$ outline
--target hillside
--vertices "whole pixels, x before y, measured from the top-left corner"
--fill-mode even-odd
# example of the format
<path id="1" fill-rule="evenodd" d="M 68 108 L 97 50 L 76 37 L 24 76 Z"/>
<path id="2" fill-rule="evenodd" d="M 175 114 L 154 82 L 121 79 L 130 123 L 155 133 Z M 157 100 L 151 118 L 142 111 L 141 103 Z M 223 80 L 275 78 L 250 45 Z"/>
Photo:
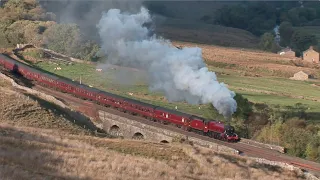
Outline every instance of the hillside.
<path id="1" fill-rule="evenodd" d="M 178 46 L 197 46 L 203 48 L 203 56 L 209 69 L 216 72 L 219 81 L 227 84 L 229 88 L 237 93 L 236 100 L 238 104 L 238 108 L 232 119 L 232 123 L 241 137 L 251 138 L 263 142 L 285 146 L 288 150 L 288 154 L 310 160 L 317 161 L 320 155 L 318 151 L 319 138 L 319 120 L 320 116 L 319 111 L 319 80 L 297 81 L 288 78 L 296 72 L 302 70 L 315 72 L 315 77 L 319 77 L 316 67 L 299 67 L 295 64 L 296 58 L 285 58 L 276 54 L 244 49 L 240 49 L 179 42 L 173 42 Z M 52 60 L 44 59 L 39 58 L 43 61 L 34 64 L 34 65 L 47 71 L 61 75 L 72 79 L 78 81 L 81 76 L 82 83 L 110 92 L 156 105 L 173 109 L 177 108 L 180 111 L 198 115 L 210 119 L 218 119 L 222 121 L 224 120 L 210 104 L 192 105 L 185 102 L 169 102 L 161 93 L 155 92 L 151 92 L 148 87 L 145 72 L 134 69 L 108 65 L 104 64 L 86 64 L 76 63 L 69 65 L 62 62 L 58 64 L 52 63 Z M 31 52 L 20 52 L 23 57 L 28 60 L 28 56 Z M 60 67 L 60 70 L 55 70 L 56 67 Z M 101 68 L 101 71 L 97 71 L 96 68 Z"/>
<path id="2" fill-rule="evenodd" d="M 226 5 L 232 5 L 240 3 L 238 2 L 193 1 L 187 1 L 182 3 L 177 1 L 173 2 L 165 1 L 167 2 L 153 2 L 149 9 L 157 14 L 155 17 L 155 31 L 160 35 L 172 40 L 191 42 L 206 44 L 212 44 L 229 47 L 258 48 L 259 38 L 246 30 L 213 24 L 213 16 L 214 12 Z M 200 20 L 206 17 L 210 18 L 205 21 Z M 167 15 L 164 17 L 158 14 Z"/>
<path id="3" fill-rule="evenodd" d="M 61 134 L 59 130 L 51 130 L 36 128 L 30 128 L 9 126 L 1 123 L 0 128 L 1 137 L 0 138 L 2 152 L 0 156 L 1 166 L 0 171 L 1 177 L 5 179 L 41 179 L 45 178 L 64 179 L 151 179 L 263 179 L 288 180 L 303 179 L 303 175 L 296 172 L 283 169 L 279 167 L 260 164 L 245 158 L 236 157 L 224 154 L 219 154 L 209 149 L 192 146 L 175 144 L 170 145 L 148 142 L 142 142 L 127 140 L 122 140 L 100 139 L 88 136 L 76 136 L 65 133 Z"/>
<path id="4" fill-rule="evenodd" d="M 160 179 L 210 179 L 214 177 L 218 179 L 289 179 L 303 179 L 304 174 L 274 166 L 261 164 L 249 159 L 235 156 L 217 153 L 209 149 L 177 143 L 170 144 L 163 144 L 150 142 L 100 138 L 90 136 L 86 131 L 70 122 L 62 116 L 59 116 L 30 98 L 14 91 L 9 83 L 1 79 L 0 83 L 1 101 L 6 103 L 1 103 L 0 138 L 0 146 L 1 150 L 0 161 L 2 165 L 0 169 L 0 176 L 4 179 L 41 179 L 45 178 L 62 179 L 107 179 L 149 179 L 153 178 Z"/>
<path id="5" fill-rule="evenodd" d="M 71 121 L 65 114 L 55 110 L 56 109 L 48 109 L 49 106 L 42 104 L 35 99 L 28 97 L 21 93 L 16 92 L 9 83 L 1 78 L 0 81 L 0 101 L 2 102 L 0 105 L 0 117 L 1 123 L 5 123 L 10 125 L 36 127 L 46 129 L 59 129 L 64 132 L 72 134 L 89 134 L 86 130 L 73 124 Z"/>
<path id="6" fill-rule="evenodd" d="M 204 16 L 209 15 L 213 15 L 215 11 L 216 11 L 225 5 L 232 5 L 240 3 L 236 1 L 232 2 L 233 1 L 225 1 L 227 2 L 221 1 L 184 1 L 183 3 L 179 1 L 165 1 L 163 2 L 153 2 L 153 6 L 152 10 L 154 10 L 157 12 L 166 14 L 173 18 L 184 19 L 186 19 L 194 21 L 198 21 Z"/>
<path id="7" fill-rule="evenodd" d="M 233 47 L 237 47 L 257 49 L 258 43 L 259 43 L 259 39 L 251 33 L 247 31 L 235 28 L 227 27 L 216 25 L 207 24 L 197 20 L 191 20 L 168 18 L 163 19 L 165 20 L 159 20 L 159 25 L 157 25 L 155 31 L 157 34 L 174 41 L 181 41 L 198 43 L 205 44 L 213 44 L 222 46 Z"/>
<path id="8" fill-rule="evenodd" d="M 289 79 L 293 74 L 301 70 L 312 73 L 316 78 L 320 77 L 317 65 L 304 64 L 295 58 L 285 58 L 274 54 L 253 50 L 221 47 L 202 44 L 204 43 L 253 48 L 257 47 L 258 39 L 250 33 L 239 29 L 201 23 L 192 18 L 184 20 L 177 17 L 163 18 L 159 17 L 155 29 L 159 34 L 174 40 L 193 41 L 198 43 L 179 43 L 183 46 L 197 46 L 203 48 L 203 56 L 209 70 L 216 72 L 219 81 L 227 84 L 230 89 L 236 92 L 237 109 L 232 118 L 231 123 L 241 137 L 251 138 L 264 142 L 281 145 L 288 148 L 288 154 L 319 162 L 320 153 L 317 149 L 320 145 L 320 127 L 319 123 L 320 115 L 319 100 L 320 102 L 319 88 L 320 84 L 318 79 L 305 81 L 296 81 Z M 151 92 L 148 83 L 148 78 L 152 77 L 144 72 L 103 64 L 104 57 L 99 59 L 99 50 L 98 41 L 94 42 L 89 41 L 87 36 L 83 36 L 83 26 L 88 28 L 90 36 L 97 33 L 89 30 L 96 29 L 97 22 L 101 17 L 101 11 L 93 11 L 97 6 L 99 10 L 107 10 L 109 6 L 105 9 L 99 2 L 94 6 L 86 6 L 94 3 L 82 1 L 75 3 L 58 4 L 57 10 L 62 10 L 59 6 L 74 6 L 73 10 L 65 8 L 68 13 L 63 17 L 48 13 L 34 0 L 28 1 L 10 1 L 0 8 L 1 19 L 0 36 L 2 47 L 14 47 L 19 43 L 31 43 L 39 47 L 44 47 L 75 58 L 97 63 L 86 64 L 78 63 L 70 65 L 53 58 L 49 59 L 51 55 L 35 49 L 28 51 L 21 52 L 22 59 L 31 62 L 36 62 L 34 65 L 45 70 L 64 76 L 77 81 L 81 79 L 82 83 L 114 93 L 157 105 L 221 121 L 225 120 L 210 103 L 198 105 L 189 104 L 185 102 L 170 102 L 162 93 Z M 251 21 L 264 22 L 265 17 L 255 17 L 256 10 L 263 10 L 266 15 L 273 8 L 265 8 L 258 3 L 250 7 L 253 11 L 243 17 L 239 17 L 245 9 L 235 7 L 235 12 L 229 9 L 224 9 L 230 16 L 221 16 L 236 22 L 233 27 L 237 27 L 248 30 L 248 27 L 240 27 L 244 21 L 245 26 L 258 25 L 249 31 L 261 34 L 260 30 L 272 29 L 276 16 L 272 16 L 266 27 L 260 23 L 251 23 Z M 119 46 L 119 54 L 129 54 L 120 58 L 109 58 L 106 60 L 125 60 L 132 59 L 140 60 L 147 59 L 159 63 L 163 54 L 151 53 L 155 56 L 144 58 L 135 55 L 147 55 L 150 50 L 144 48 L 139 51 L 131 51 L 135 48 L 129 48 L 125 51 Z M 105 28 L 113 31 L 107 31 L 101 34 L 108 35 L 120 32 L 128 26 L 121 26 L 113 30 L 108 28 L 113 27 L 112 23 Z M 273 36 L 269 34 L 263 38 L 269 48 L 273 42 Z M 299 32 L 295 36 L 295 45 L 299 45 L 304 39 L 299 38 Z M 161 73 L 171 64 L 163 66 L 156 76 L 160 77 Z M 21 103 L 16 103 L 13 107 L 20 110 L 25 108 L 20 107 Z M 192 84 L 184 87 L 195 87 L 198 91 L 200 86 Z M 183 6 L 180 12 L 187 12 L 188 6 Z M 75 22 L 80 24 L 72 24 L 72 15 L 77 17 Z M 134 39 L 138 36 L 132 33 L 130 27 L 130 34 Z M 292 9 L 298 13 L 305 9 Z M 182 69 L 178 68 L 171 72 L 175 73 Z M 188 74 L 180 77 L 182 82 Z M 59 24 L 58 17 L 65 23 Z M 301 49 L 309 44 L 302 43 Z M 198 11 L 190 7 L 190 12 Z M 164 81 L 168 82 L 174 78 L 169 78 Z M 21 112 L 20 116 L 25 116 L 25 112 Z M 30 111 L 37 111 L 32 106 Z M 143 30 L 145 23 L 140 25 Z M 106 40 L 107 44 L 114 41 Z M 112 39 L 116 36 L 105 38 Z M 182 60 L 189 58 L 184 56 Z M 102 68 L 98 72 L 96 68 Z M 165 60 L 171 59 L 166 56 Z M 151 45 L 147 47 L 158 47 Z M 82 9 L 88 11 L 78 11 Z M 206 13 L 210 11 L 206 8 Z M 175 93 L 166 93 L 171 95 Z"/>

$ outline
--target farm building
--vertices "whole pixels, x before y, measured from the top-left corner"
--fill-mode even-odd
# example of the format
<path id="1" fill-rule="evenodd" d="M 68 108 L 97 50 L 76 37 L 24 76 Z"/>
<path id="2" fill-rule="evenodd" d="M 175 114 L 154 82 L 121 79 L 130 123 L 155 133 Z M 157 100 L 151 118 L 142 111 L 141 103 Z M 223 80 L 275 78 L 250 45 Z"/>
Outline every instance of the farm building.
<path id="1" fill-rule="evenodd" d="M 319 63 L 320 56 L 319 52 L 318 52 L 315 50 L 314 50 L 313 46 L 309 46 L 311 47 L 307 50 L 303 52 L 303 60 L 307 62 L 314 63 Z"/>
<path id="2" fill-rule="evenodd" d="M 285 48 L 278 52 L 279 55 L 289 57 L 295 57 L 295 52 L 290 49 L 292 48 Z"/>
<path id="3" fill-rule="evenodd" d="M 289 79 L 296 80 L 307 80 L 312 78 L 314 77 L 310 74 L 302 71 L 298 71 L 300 72 L 295 73 L 293 77 L 292 77 Z"/>

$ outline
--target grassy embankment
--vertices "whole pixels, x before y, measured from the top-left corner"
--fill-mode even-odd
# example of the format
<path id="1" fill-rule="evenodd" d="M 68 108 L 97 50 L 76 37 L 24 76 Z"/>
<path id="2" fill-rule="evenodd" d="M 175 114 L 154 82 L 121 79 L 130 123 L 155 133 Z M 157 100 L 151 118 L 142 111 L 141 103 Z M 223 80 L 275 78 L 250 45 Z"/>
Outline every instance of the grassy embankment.
<path id="1" fill-rule="evenodd" d="M 67 133 L 62 133 L 57 129 L 46 129 L 36 128 L 16 127 L 0 124 L 0 147 L 2 151 L 0 158 L 1 165 L 0 174 L 3 179 L 95 179 L 99 180 L 106 179 L 181 179 L 212 179 L 212 177 L 219 179 L 288 179 L 303 179 L 303 175 L 296 172 L 287 170 L 276 166 L 261 164 L 247 158 L 217 153 L 209 149 L 175 143 L 171 145 L 158 143 L 111 139 L 103 139 L 82 135 L 71 135 Z"/>

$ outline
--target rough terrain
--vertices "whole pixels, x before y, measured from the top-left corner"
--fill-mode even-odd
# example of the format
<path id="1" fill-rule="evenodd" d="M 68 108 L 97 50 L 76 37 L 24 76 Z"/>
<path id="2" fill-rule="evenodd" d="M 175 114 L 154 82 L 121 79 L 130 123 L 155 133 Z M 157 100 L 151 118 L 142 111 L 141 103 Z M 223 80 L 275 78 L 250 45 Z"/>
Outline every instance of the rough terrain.
<path id="1" fill-rule="evenodd" d="M 262 179 L 302 179 L 302 175 L 296 172 L 283 169 L 279 167 L 260 164 L 248 159 L 222 154 L 218 154 L 208 149 L 192 146 L 179 144 L 175 145 L 160 144 L 156 143 L 121 140 L 102 139 L 81 135 L 71 135 L 67 133 L 62 133 L 58 130 L 52 130 L 36 128 L 15 127 L 1 123 L 0 130 L 1 151 L 0 158 L 1 163 L 0 176 L 5 179 L 42 179 L 45 177 L 50 177 L 56 179 L 153 179 Z"/>
<path id="2" fill-rule="evenodd" d="M 0 170 L 0 176 L 4 179 L 42 179 L 46 177 L 50 177 L 54 179 L 149 179 L 153 178 L 160 179 L 212 179 L 212 177 L 219 179 L 302 179 L 304 175 L 297 171 L 290 171 L 276 166 L 272 166 L 261 164 L 249 159 L 223 154 L 216 153 L 211 150 L 194 146 L 178 144 L 172 144 L 172 145 L 148 142 L 144 142 L 112 139 L 105 139 L 89 136 L 86 131 L 49 110 L 42 107 L 35 101 L 20 93 L 15 92 L 6 81 L 1 80 L 1 103 L 0 140 L 0 147 L 1 151 L 0 158 L 1 163 Z"/>

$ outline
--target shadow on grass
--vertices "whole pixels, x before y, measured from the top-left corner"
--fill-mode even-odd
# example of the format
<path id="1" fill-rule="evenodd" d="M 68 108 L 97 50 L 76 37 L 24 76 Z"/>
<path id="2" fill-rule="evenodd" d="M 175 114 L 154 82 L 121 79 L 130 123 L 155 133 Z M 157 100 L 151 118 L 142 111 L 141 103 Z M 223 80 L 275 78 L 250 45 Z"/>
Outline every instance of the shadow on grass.
<path id="1" fill-rule="evenodd" d="M 284 170 L 279 166 L 274 166 L 266 164 L 256 163 L 252 163 L 248 164 L 246 159 L 238 158 L 235 157 L 230 155 L 217 153 L 215 152 L 201 153 L 200 150 L 194 147 L 194 149 L 196 152 L 196 154 L 200 154 L 199 153 L 207 157 L 209 156 L 210 157 L 217 156 L 228 161 L 228 162 L 233 164 L 239 167 L 240 168 L 246 169 L 249 167 L 262 170 L 266 173 L 269 174 L 275 172 L 281 173 Z M 213 161 L 209 158 L 207 158 L 207 162 L 211 164 L 212 162 Z"/>
<path id="2" fill-rule="evenodd" d="M 74 176 L 68 175 L 61 171 L 60 167 L 64 165 L 64 160 L 58 155 L 55 156 L 53 151 L 58 147 L 64 146 L 63 147 L 67 146 L 67 144 L 64 145 L 53 140 L 48 138 L 13 128 L 5 127 L 0 127 L 0 165 L 1 163 L 0 169 L 1 179 L 57 179 L 80 180 L 86 180 L 90 178 L 81 178 Z"/>
<path id="3" fill-rule="evenodd" d="M 82 128 L 89 130 L 92 135 L 96 135 L 100 137 L 111 137 L 111 135 L 107 134 L 103 129 L 99 128 L 87 117 L 79 112 L 75 111 L 73 111 L 67 108 L 63 108 L 55 104 L 44 100 L 36 96 L 28 94 L 24 94 L 32 99 L 37 101 L 40 105 L 42 107 L 53 110 L 54 111 L 52 111 L 55 115 L 64 117 L 64 118 Z"/>
<path id="4" fill-rule="evenodd" d="M 34 85 L 31 80 L 28 79 L 24 77 L 24 76 L 17 72 L 17 68 L 19 68 L 15 65 L 14 64 L 13 71 L 7 71 L 9 70 L 3 71 L 2 71 L 4 74 L 12 79 L 18 84 L 22 86 L 29 87 L 27 88 L 32 88 Z"/>
<path id="5" fill-rule="evenodd" d="M 249 164 L 248 165 L 247 160 L 239 158 L 235 158 L 235 157 L 223 154 L 215 154 L 220 157 L 221 157 L 238 166 L 239 167 L 247 169 L 248 167 L 251 168 L 258 169 L 263 171 L 267 174 L 273 174 L 274 172 L 278 173 L 282 173 L 283 172 L 283 168 L 277 165 L 272 165 L 255 162 L 253 162 Z"/>

